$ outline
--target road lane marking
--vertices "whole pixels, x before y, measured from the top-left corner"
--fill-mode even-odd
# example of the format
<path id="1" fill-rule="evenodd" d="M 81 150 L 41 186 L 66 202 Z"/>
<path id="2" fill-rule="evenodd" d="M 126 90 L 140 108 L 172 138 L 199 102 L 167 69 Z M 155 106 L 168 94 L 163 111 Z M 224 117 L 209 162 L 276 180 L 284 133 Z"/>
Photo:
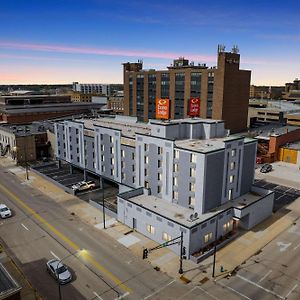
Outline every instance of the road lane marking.
<path id="1" fill-rule="evenodd" d="M 292 243 L 289 243 L 277 242 L 277 246 L 279 247 L 279 251 L 282 252 L 286 251 L 287 249 Z"/>
<path id="2" fill-rule="evenodd" d="M 94 290 L 93 293 L 98 299 L 103 300 L 102 296 L 101 298 L 100 296 L 101 295 L 97 294 Z"/>
<path id="3" fill-rule="evenodd" d="M 54 258 L 55 257 L 57 260 L 61 260 L 60 259 L 54 252 L 50 251 L 50 252 Z"/>
<path id="4" fill-rule="evenodd" d="M 298 245 L 293 248 L 293 250 L 296 250 L 299 246 L 300 248 L 300 242 Z"/>
<path id="5" fill-rule="evenodd" d="M 244 298 L 248 300 L 252 300 L 254 299 L 250 298 L 247 296 L 238 291 L 231 287 L 220 282 L 217 283 L 224 287 L 235 293 Z"/>
<path id="6" fill-rule="evenodd" d="M 22 223 L 21 222 L 21 226 L 28 231 L 30 230 Z"/>
<path id="7" fill-rule="evenodd" d="M 115 300 L 123 299 L 130 294 L 128 293 L 130 292 L 127 292 L 117 298 Z"/>
<path id="8" fill-rule="evenodd" d="M 269 270 L 258 282 L 260 283 L 262 281 L 268 276 L 272 273 L 272 270 Z"/>
<path id="9" fill-rule="evenodd" d="M 260 285 L 254 282 L 249 279 L 242 276 L 238 274 L 235 276 L 237 277 L 261 289 L 268 293 L 270 293 L 279 298 L 284 300 L 286 298 L 284 297 L 283 297 L 273 291 L 263 287 L 263 286 Z"/>
<path id="10" fill-rule="evenodd" d="M 49 223 L 41 216 L 23 201 L 4 186 L 0 183 L 0 189 L 7 195 L 14 200 L 21 206 L 31 215 L 37 219 L 41 224 L 45 226 L 53 233 L 66 243 L 70 247 L 75 251 L 80 251 L 82 247 L 80 247 L 57 229 Z M 129 287 L 125 285 L 122 281 L 111 272 L 99 263 L 87 252 L 84 256 L 84 260 L 89 262 L 96 268 L 101 272 L 105 274 L 109 279 L 126 292 L 132 293 L 132 291 Z"/>
<path id="11" fill-rule="evenodd" d="M 195 287 L 185 293 L 181 296 L 178 298 L 176 298 L 178 299 L 176 300 L 185 299 L 185 297 L 196 289 L 198 287 Z"/>
<path id="12" fill-rule="evenodd" d="M 288 293 L 285 298 L 286 300 L 290 294 L 298 287 L 298 284 L 295 284 L 295 285 Z"/>
<path id="13" fill-rule="evenodd" d="M 197 288 L 199 289 L 212 298 L 216 300 L 221 300 L 221 299 L 215 296 L 202 288 L 198 286 Z"/>
<path id="14" fill-rule="evenodd" d="M 143 299 L 145 300 L 155 295 L 170 285 L 176 281 L 175 279 L 173 280 L 167 284 L 163 286 L 151 294 L 147 296 L 144 298 Z"/>

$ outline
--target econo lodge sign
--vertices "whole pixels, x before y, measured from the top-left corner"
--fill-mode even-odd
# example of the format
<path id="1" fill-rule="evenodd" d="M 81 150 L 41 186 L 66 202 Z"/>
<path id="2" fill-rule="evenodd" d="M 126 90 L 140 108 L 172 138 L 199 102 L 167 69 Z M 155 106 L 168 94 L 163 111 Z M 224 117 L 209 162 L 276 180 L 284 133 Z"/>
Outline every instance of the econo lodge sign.
<path id="1" fill-rule="evenodd" d="M 168 99 L 157 99 L 156 102 L 156 119 L 169 119 L 170 104 L 170 100 Z"/>

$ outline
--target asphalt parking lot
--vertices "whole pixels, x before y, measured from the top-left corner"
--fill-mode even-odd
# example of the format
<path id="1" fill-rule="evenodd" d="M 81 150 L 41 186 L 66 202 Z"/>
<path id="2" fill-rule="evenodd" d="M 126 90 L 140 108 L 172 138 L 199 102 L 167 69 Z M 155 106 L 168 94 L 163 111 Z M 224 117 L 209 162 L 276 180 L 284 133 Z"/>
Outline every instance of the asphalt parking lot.
<path id="1" fill-rule="evenodd" d="M 255 185 L 259 187 L 261 187 L 274 191 L 275 196 L 274 203 L 273 211 L 275 212 L 285 206 L 296 200 L 300 195 L 300 190 L 268 182 L 264 180 L 256 180 L 254 184 Z"/>
<path id="2" fill-rule="evenodd" d="M 58 168 L 58 164 L 53 163 L 43 166 L 39 166 L 38 171 L 43 174 L 62 185 L 70 189 L 75 184 L 81 181 L 84 181 L 84 177 L 83 170 L 73 167 L 72 174 L 69 165 L 65 163 L 61 164 L 61 168 Z M 100 180 L 99 176 L 92 174 L 87 174 L 87 181 L 93 181 L 96 183 L 96 187 L 92 190 L 76 192 L 76 196 L 83 200 L 88 202 L 92 200 L 98 203 L 102 204 L 103 198 L 103 191 L 100 187 Z M 117 185 L 108 181 L 104 179 L 104 193 L 105 207 L 115 212 L 116 212 L 117 208 L 117 195 L 119 191 Z"/>

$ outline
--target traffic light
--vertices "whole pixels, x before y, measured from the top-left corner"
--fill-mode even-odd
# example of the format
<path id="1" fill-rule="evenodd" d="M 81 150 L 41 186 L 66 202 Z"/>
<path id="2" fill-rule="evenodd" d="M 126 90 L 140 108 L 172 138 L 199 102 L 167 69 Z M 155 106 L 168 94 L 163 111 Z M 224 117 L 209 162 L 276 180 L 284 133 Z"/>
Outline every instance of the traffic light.
<path id="1" fill-rule="evenodd" d="M 143 259 L 146 259 L 148 256 L 148 249 L 146 248 L 144 249 L 143 250 Z"/>

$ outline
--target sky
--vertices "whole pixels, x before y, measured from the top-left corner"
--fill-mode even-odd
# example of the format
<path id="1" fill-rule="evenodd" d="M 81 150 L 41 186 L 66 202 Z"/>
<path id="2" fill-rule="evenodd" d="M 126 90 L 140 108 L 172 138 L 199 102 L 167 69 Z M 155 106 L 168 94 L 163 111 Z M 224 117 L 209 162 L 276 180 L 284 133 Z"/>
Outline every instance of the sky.
<path id="1" fill-rule="evenodd" d="M 241 0 L 222 1 L 192 0 L 179 1 L 163 0 L 126 0 L 1 0 L 0 13 L 0 84 L 35 83 L 71 83 L 75 81 L 86 83 L 123 83 L 122 63 L 129 61 L 134 62 L 142 58 L 145 68 L 165 69 L 176 57 L 183 56 L 197 63 L 205 63 L 209 66 L 216 66 L 217 44 L 225 44 L 227 52 L 231 50 L 233 45 L 238 45 L 241 56 L 241 68 L 252 70 L 251 84 L 260 85 L 283 85 L 300 76 L 300 1 L 256 0 L 249 1 Z"/>

